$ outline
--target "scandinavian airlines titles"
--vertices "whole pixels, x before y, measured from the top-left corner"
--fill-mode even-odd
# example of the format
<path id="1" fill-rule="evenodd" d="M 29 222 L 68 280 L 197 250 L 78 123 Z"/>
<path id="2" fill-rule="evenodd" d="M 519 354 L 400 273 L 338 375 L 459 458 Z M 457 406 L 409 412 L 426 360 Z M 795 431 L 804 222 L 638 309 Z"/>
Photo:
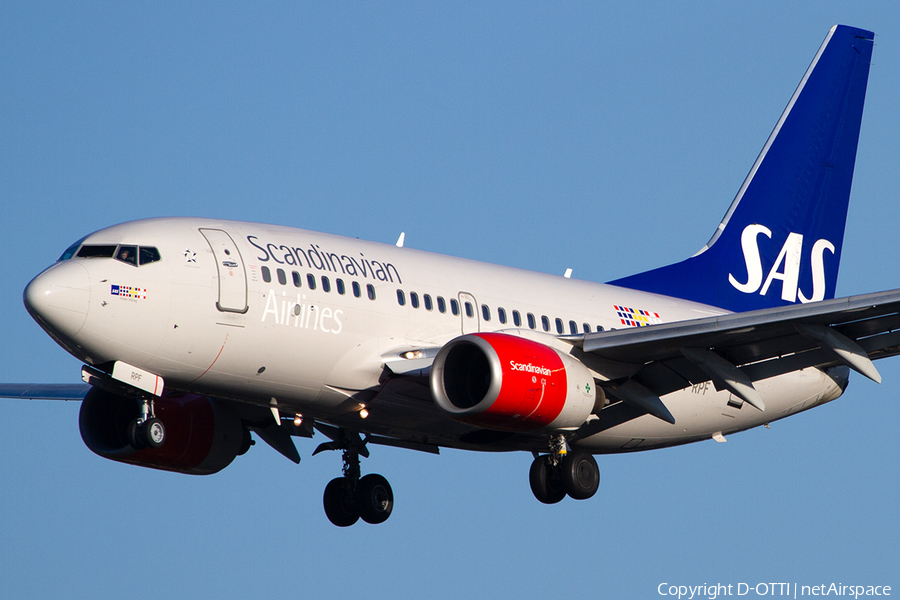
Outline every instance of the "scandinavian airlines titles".
<path id="1" fill-rule="evenodd" d="M 283 291 L 280 300 L 275 291 L 270 289 L 267 295 L 266 306 L 260 320 L 265 323 L 269 317 L 278 325 L 290 326 L 339 335 L 344 327 L 341 318 L 345 312 L 341 309 L 336 309 L 305 303 L 306 295 L 297 294 L 296 300 L 287 297 Z"/>
<path id="2" fill-rule="evenodd" d="M 533 365 L 532 363 L 525 364 L 516 362 L 512 360 L 509 361 L 510 367 L 513 371 L 519 371 L 537 374 L 544 376 L 552 376 L 552 371 L 546 367 Z"/>

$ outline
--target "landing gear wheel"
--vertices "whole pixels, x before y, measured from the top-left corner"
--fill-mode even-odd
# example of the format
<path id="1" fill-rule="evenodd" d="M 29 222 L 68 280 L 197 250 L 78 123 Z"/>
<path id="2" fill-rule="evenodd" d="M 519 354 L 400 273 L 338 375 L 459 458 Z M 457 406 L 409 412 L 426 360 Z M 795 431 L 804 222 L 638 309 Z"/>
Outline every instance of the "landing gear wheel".
<path id="1" fill-rule="evenodd" d="M 127 438 L 130 445 L 136 450 L 141 450 L 146 448 L 148 444 L 143 432 L 143 427 L 139 424 L 137 418 L 129 423 L 127 430 Z"/>
<path id="2" fill-rule="evenodd" d="M 357 489 L 357 495 L 359 514 L 363 521 L 372 524 L 379 524 L 387 520 L 393 510 L 393 497 L 392 490 L 388 482 L 383 476 L 376 474 L 369 474 L 360 479 Z"/>
<path id="3" fill-rule="evenodd" d="M 533 494 L 541 502 L 545 504 L 554 504 L 559 502 L 566 496 L 566 490 L 563 484 L 560 469 L 552 464 L 550 455 L 543 455 L 534 459 L 529 472 L 529 480 Z"/>
<path id="4" fill-rule="evenodd" d="M 142 425 L 143 434 L 148 446 L 152 448 L 160 448 L 165 443 L 166 433 L 163 423 L 158 418 L 150 418 Z"/>
<path id="5" fill-rule="evenodd" d="M 392 513 L 394 503 L 392 489 L 385 478 L 377 474 L 370 474 L 364 477 L 360 473 L 360 456 L 369 457 L 369 452 L 366 446 L 368 438 L 362 439 L 358 432 L 328 426 L 321 428 L 315 427 L 333 440 L 322 444 L 313 452 L 313 456 L 324 450 L 342 450 L 343 476 L 330 481 L 325 489 L 323 500 L 326 515 L 333 524 L 340 527 L 345 527 L 355 524 L 360 517 L 366 522 L 372 524 L 384 523 Z"/>
<path id="6" fill-rule="evenodd" d="M 578 451 L 567 454 L 561 463 L 563 485 L 567 494 L 574 499 L 587 499 L 594 495 L 598 488 L 600 479 L 599 469 L 593 456 L 585 452 Z"/>
<path id="7" fill-rule="evenodd" d="M 324 490 L 323 502 L 326 515 L 333 524 L 340 527 L 347 527 L 356 523 L 360 515 L 355 496 L 346 478 L 340 477 L 330 481 Z"/>

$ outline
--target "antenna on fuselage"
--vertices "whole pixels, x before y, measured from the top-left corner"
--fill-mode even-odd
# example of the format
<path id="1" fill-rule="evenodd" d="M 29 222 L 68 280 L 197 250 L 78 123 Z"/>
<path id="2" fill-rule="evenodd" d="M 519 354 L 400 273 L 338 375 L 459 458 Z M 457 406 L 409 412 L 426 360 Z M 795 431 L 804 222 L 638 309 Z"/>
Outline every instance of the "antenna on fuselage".
<path id="1" fill-rule="evenodd" d="M 401 233 L 396 243 L 397 248 L 398 247 L 403 247 L 405 238 L 405 232 L 401 232 Z"/>

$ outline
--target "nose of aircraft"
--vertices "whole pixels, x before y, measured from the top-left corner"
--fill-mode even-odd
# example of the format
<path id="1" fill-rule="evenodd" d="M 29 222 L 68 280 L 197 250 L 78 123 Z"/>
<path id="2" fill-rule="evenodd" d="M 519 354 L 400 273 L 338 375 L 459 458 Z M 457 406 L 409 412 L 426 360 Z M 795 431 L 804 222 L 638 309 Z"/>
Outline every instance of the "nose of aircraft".
<path id="1" fill-rule="evenodd" d="M 31 315 L 43 328 L 53 335 L 70 339 L 80 331 L 85 322 L 90 302 L 90 279 L 87 270 L 77 262 L 66 261 L 53 266 L 36 277 L 28 284 L 23 295 L 24 304 Z"/>

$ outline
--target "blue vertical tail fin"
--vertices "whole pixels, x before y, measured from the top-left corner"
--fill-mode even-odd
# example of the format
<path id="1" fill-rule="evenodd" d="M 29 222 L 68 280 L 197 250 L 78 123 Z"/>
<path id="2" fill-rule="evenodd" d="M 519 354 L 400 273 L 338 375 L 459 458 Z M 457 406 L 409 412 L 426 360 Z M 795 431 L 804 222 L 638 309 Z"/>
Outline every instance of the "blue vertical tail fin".
<path id="1" fill-rule="evenodd" d="M 874 36 L 872 32 L 837 24 L 830 30 L 718 228 L 704 248 L 690 259 L 611 282 L 609 284 L 682 298 L 740 312 L 834 297 Z"/>

